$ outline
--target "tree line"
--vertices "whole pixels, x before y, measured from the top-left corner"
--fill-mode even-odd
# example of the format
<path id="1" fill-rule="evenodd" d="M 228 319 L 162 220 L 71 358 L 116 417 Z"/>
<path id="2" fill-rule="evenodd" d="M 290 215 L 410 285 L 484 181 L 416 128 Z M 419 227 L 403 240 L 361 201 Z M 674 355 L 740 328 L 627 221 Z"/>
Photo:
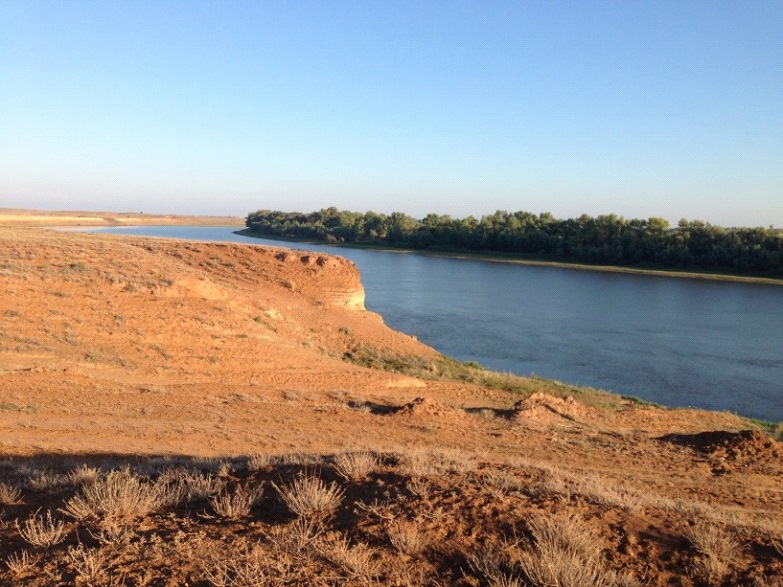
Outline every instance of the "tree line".
<path id="1" fill-rule="evenodd" d="M 358 213 L 330 207 L 316 212 L 306 213 L 260 210 L 247 215 L 246 226 L 259 235 L 301 240 L 383 246 L 421 250 L 484 252 L 546 260 L 592 264 L 713 271 L 782 278 L 783 274 L 783 231 L 772 228 L 727 228 L 696 220 L 681 220 L 673 228 L 665 218 L 628 219 L 612 214 L 593 217 L 585 214 L 577 218 L 557 219 L 549 213 L 511 212 L 501 211 L 482 217 L 453 218 L 448 215 L 429 214 L 421 220 L 396 211 L 388 215 L 374 212 Z"/>

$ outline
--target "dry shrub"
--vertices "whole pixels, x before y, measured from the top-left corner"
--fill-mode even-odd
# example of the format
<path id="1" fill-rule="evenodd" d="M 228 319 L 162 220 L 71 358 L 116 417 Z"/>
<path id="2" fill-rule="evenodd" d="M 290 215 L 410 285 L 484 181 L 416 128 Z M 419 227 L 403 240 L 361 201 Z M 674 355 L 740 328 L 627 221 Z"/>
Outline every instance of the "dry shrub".
<path id="1" fill-rule="evenodd" d="M 607 587 L 636 587 L 640 584 L 632 577 L 605 570 L 599 545 L 577 517 L 570 515 L 556 517 L 539 514 L 530 518 L 527 523 L 533 540 L 510 543 L 506 541 L 468 557 L 469 566 L 491 587 Z"/>
<path id="2" fill-rule="evenodd" d="M 21 526 L 17 519 L 16 526 L 22 538 L 32 545 L 47 548 L 59 543 L 63 541 L 67 533 L 65 523 L 59 520 L 53 520 L 51 511 L 47 511 L 45 516 L 36 514 L 26 520 Z"/>
<path id="3" fill-rule="evenodd" d="M 122 549 L 128 547 L 136 534 L 135 529 L 130 526 L 124 524 L 120 524 L 115 520 L 110 518 L 100 522 L 97 532 L 89 532 L 100 544 L 111 548 Z"/>
<path id="4" fill-rule="evenodd" d="M 321 465 L 324 460 L 322 456 L 305 453 L 290 453 L 279 456 L 279 463 L 283 465 L 306 466 L 312 466 Z"/>
<path id="5" fill-rule="evenodd" d="M 209 503 L 215 513 L 221 517 L 231 519 L 239 519 L 248 515 L 254 505 L 263 493 L 263 484 L 253 488 L 247 487 L 238 487 L 232 492 L 223 494 L 210 498 Z"/>
<path id="6" fill-rule="evenodd" d="M 399 456 L 399 472 L 403 475 L 413 477 L 430 477 L 439 475 L 441 471 L 431 457 L 429 453 L 421 451 L 412 451 Z"/>
<path id="7" fill-rule="evenodd" d="M 15 553 L 8 556 L 5 562 L 6 566 L 14 577 L 17 579 L 33 571 L 38 561 L 38 557 L 30 556 L 27 550 L 23 550 L 19 553 Z"/>
<path id="8" fill-rule="evenodd" d="M 75 487 L 80 487 L 89 483 L 96 482 L 100 477 L 100 470 L 94 467 L 90 467 L 86 465 L 82 465 L 68 472 L 67 476 L 71 485 Z"/>
<path id="9" fill-rule="evenodd" d="M 398 566 L 391 570 L 389 574 L 389 581 L 392 586 L 397 587 L 422 587 L 426 585 L 437 585 L 441 584 L 433 580 L 431 569 L 421 564 L 411 564 L 413 565 Z"/>
<path id="10" fill-rule="evenodd" d="M 470 568 L 483 579 L 488 587 L 524 587 L 524 583 L 519 575 L 519 571 L 514 566 L 509 557 L 503 552 L 497 549 L 487 548 L 468 557 L 468 561 Z"/>
<path id="11" fill-rule="evenodd" d="M 439 476 L 446 473 L 455 473 L 463 475 L 475 469 L 476 463 L 471 456 L 460 450 L 432 450 L 416 450 L 408 451 L 398 455 L 400 473 L 407 476 L 418 477 L 428 477 Z"/>
<path id="12" fill-rule="evenodd" d="M 428 547 L 430 542 L 427 537 L 415 523 L 406 521 L 394 521 L 389 526 L 387 532 L 390 542 L 400 553 L 412 556 L 421 553 Z"/>
<path id="13" fill-rule="evenodd" d="M 320 548 L 321 554 L 340 568 L 343 572 L 352 577 L 367 580 L 375 578 L 380 573 L 381 568 L 372 551 L 369 547 L 361 543 L 351 546 L 347 537 L 322 542 Z"/>
<path id="14" fill-rule="evenodd" d="M 395 516 L 388 500 L 381 501 L 376 497 L 371 503 L 367 503 L 360 501 L 356 502 L 356 510 L 365 512 L 370 516 L 376 517 L 380 521 L 389 521 L 393 520 Z"/>
<path id="15" fill-rule="evenodd" d="M 279 552 L 298 557 L 305 553 L 310 553 L 314 551 L 324 530 L 322 523 L 304 518 L 299 518 L 288 526 L 277 526 L 272 528 L 270 532 L 270 540 Z"/>
<path id="16" fill-rule="evenodd" d="M 712 584 L 719 582 L 725 576 L 733 562 L 737 559 L 741 549 L 740 544 L 724 529 L 716 525 L 704 522 L 699 522 L 686 529 L 684 535 L 701 557 L 694 563 L 694 574 L 700 579 Z"/>
<path id="17" fill-rule="evenodd" d="M 326 484 L 319 478 L 310 474 L 302 473 L 294 481 L 281 487 L 274 486 L 283 501 L 292 512 L 299 516 L 317 519 L 326 517 L 333 513 L 340 504 L 344 496 L 344 491 L 334 483 Z"/>
<path id="18" fill-rule="evenodd" d="M 430 496 L 432 489 L 432 485 L 426 478 L 414 478 L 409 481 L 406 484 L 407 489 L 415 496 L 421 499 L 426 499 Z"/>
<path id="19" fill-rule="evenodd" d="M 614 584 L 614 579 L 604 572 L 599 544 L 577 517 L 570 515 L 557 517 L 544 515 L 535 515 L 528 520 L 528 526 L 534 541 L 532 549 L 522 552 L 519 561 L 523 573 L 535 587 L 547 587 L 551 585 L 574 586 L 609 587 Z"/>
<path id="20" fill-rule="evenodd" d="M 242 548 L 221 553 L 214 553 L 203 561 L 200 566 L 202 574 L 207 582 L 214 587 L 257 587 L 268 584 L 270 579 L 264 554 L 261 548 L 257 546 L 253 548 Z"/>
<path id="21" fill-rule="evenodd" d="M 80 544 L 76 546 L 69 547 L 66 555 L 66 559 L 69 565 L 74 571 L 79 579 L 90 584 L 100 579 L 107 569 L 106 558 L 100 550 L 96 549 L 89 549 Z"/>
<path id="22" fill-rule="evenodd" d="M 43 493 L 54 494 L 61 492 L 73 486 L 71 479 L 68 475 L 54 473 L 45 470 L 41 470 L 34 473 L 26 478 L 25 485 L 29 488 Z"/>
<path id="23" fill-rule="evenodd" d="M 379 466 L 379 459 L 373 454 L 367 451 L 361 451 L 359 452 L 343 452 L 335 456 L 334 464 L 337 474 L 347 481 L 357 481 L 363 479 L 376 470 Z"/>
<path id="24" fill-rule="evenodd" d="M 498 499 L 502 499 L 511 493 L 518 493 L 525 489 L 526 485 L 519 479 L 513 476 L 501 473 L 488 472 L 484 472 L 480 478 L 483 484 L 488 489 L 489 493 Z"/>
<path id="25" fill-rule="evenodd" d="M 247 462 L 247 466 L 250 471 L 258 471 L 274 465 L 278 463 L 280 459 L 277 455 L 261 453 L 257 453 L 250 456 Z"/>
<path id="26" fill-rule="evenodd" d="M 1 482 L 0 483 L 0 504 L 7 505 L 12 505 L 20 503 L 22 494 L 19 489 L 11 485 Z"/>
<path id="27" fill-rule="evenodd" d="M 157 479 L 159 486 L 168 488 L 173 497 L 185 498 L 196 501 L 204 501 L 219 494 L 226 485 L 226 480 L 210 473 L 203 475 L 198 471 L 189 470 L 183 467 L 172 467 L 164 470 Z"/>
<path id="28" fill-rule="evenodd" d="M 158 508 L 161 503 L 159 486 L 145 482 L 127 469 L 110 472 L 96 482 L 83 486 L 78 494 L 66 502 L 64 512 L 79 520 L 91 517 L 102 517 L 131 518 L 145 516 Z"/>

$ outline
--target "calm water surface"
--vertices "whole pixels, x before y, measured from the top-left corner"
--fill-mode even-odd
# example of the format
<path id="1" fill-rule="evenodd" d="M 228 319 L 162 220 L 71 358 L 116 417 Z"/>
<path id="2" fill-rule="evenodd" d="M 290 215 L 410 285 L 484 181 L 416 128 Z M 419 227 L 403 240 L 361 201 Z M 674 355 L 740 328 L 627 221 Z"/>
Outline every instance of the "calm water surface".
<path id="1" fill-rule="evenodd" d="M 419 255 L 307 245 L 233 235 L 232 228 L 196 227 L 128 227 L 99 230 L 113 233 L 272 245 L 336 253 L 353 260 L 361 271 L 368 309 L 380 313 L 390 327 L 416 336 L 423 342 L 454 358 L 476 361 L 493 370 L 536 375 L 633 395 L 670 406 L 690 406 L 731 411 L 768 420 L 783 421 L 783 287 L 582 271 L 430 257 Z"/>

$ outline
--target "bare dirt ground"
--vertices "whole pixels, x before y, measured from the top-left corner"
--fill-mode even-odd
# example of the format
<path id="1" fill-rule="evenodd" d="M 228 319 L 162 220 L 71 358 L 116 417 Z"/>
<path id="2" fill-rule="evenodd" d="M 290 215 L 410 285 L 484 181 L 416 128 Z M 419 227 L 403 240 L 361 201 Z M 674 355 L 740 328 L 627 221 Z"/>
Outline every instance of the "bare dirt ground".
<path id="1" fill-rule="evenodd" d="M 482 372 L 450 361 L 409 336 L 388 329 L 380 316 L 364 310 L 360 276 L 352 263 L 341 258 L 273 248 L 66 233 L 16 226 L 0 215 L 0 581 L 28 585 L 783 585 L 783 446 L 734 414 L 656 408 L 595 391 Z"/>

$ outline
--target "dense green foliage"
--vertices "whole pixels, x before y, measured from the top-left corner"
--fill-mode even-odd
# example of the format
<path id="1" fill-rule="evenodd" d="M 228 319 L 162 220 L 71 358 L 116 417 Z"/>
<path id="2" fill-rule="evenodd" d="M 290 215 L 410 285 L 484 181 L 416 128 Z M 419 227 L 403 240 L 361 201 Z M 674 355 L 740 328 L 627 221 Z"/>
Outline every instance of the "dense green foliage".
<path id="1" fill-rule="evenodd" d="M 306 240 L 391 246 L 400 248 L 486 252 L 515 255 L 522 257 L 591 264 L 715 271 L 783 278 L 783 231 L 770 228 L 726 228 L 699 221 L 681 220 L 677 227 L 671 227 L 666 219 L 656 218 L 627 220 L 613 214 L 594 217 L 584 215 L 574 219 L 558 220 L 548 213 L 537 215 L 527 212 L 498 212 L 478 219 L 471 216 L 460 220 L 446 215 L 429 214 L 421 221 L 398 212 L 387 215 L 373 212 L 361 213 L 338 210 L 334 207 L 307 214 L 262 210 L 247 215 L 246 226 L 260 235 Z"/>

